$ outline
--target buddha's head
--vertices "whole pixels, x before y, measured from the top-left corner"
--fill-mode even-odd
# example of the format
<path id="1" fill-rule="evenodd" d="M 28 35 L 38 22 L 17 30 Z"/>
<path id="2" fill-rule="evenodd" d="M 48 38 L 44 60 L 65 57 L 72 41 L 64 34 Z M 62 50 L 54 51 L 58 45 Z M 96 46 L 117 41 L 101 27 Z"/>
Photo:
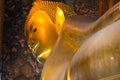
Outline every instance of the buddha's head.
<path id="1" fill-rule="evenodd" d="M 37 1 L 34 1 L 33 6 L 30 11 L 27 18 L 25 25 L 25 33 L 27 40 L 29 48 L 31 49 L 33 54 L 37 59 L 40 63 L 44 63 L 48 57 L 52 49 L 55 44 L 56 41 L 59 36 L 60 32 L 62 28 L 62 24 L 64 23 L 65 19 L 69 17 L 70 16 L 76 15 L 74 11 L 67 5 L 63 3 L 59 2 L 44 1 L 38 0 L 40 1 L 35 0 Z"/>
<path id="2" fill-rule="evenodd" d="M 59 33 L 61 29 L 61 25 L 63 24 L 64 20 L 65 20 L 64 15 L 61 9 L 59 8 L 57 8 L 56 14 L 55 18 L 56 16 L 55 22 L 53 22 L 50 18 L 47 13 L 41 10 L 42 11 L 38 11 L 34 12 L 29 19 L 29 20 L 26 21 L 25 29 L 25 33 L 27 40 L 29 48 L 31 49 L 33 54 L 35 57 L 40 63 L 44 63 L 47 58 L 49 55 L 59 35 Z"/>

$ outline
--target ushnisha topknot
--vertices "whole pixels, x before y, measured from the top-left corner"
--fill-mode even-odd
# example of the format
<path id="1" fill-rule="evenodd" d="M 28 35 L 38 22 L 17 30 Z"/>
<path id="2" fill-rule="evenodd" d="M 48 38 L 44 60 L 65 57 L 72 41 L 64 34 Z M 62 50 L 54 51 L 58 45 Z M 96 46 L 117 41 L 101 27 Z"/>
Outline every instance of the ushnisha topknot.
<path id="1" fill-rule="evenodd" d="M 34 12 L 41 10 L 46 12 L 49 16 L 50 18 L 53 22 L 54 24 L 55 22 L 55 18 L 56 8 L 58 7 L 63 10 L 64 16 L 65 14 L 65 19 L 69 17 L 70 16 L 76 15 L 76 13 L 67 5 L 61 2 L 57 2 L 47 1 L 38 1 L 40 0 L 36 1 L 33 3 L 33 6 L 30 11 L 27 18 L 26 23 L 26 25 L 32 15 L 34 14 Z"/>

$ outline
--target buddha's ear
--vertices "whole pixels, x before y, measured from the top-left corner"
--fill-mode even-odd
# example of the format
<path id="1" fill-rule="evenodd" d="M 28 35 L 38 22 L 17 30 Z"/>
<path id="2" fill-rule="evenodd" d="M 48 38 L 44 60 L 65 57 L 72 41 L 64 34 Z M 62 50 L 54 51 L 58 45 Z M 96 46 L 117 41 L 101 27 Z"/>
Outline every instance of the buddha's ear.
<path id="1" fill-rule="evenodd" d="M 55 17 L 55 24 L 58 32 L 59 30 L 60 32 L 63 22 L 64 24 L 65 18 L 63 10 L 58 7 L 57 6 Z"/>

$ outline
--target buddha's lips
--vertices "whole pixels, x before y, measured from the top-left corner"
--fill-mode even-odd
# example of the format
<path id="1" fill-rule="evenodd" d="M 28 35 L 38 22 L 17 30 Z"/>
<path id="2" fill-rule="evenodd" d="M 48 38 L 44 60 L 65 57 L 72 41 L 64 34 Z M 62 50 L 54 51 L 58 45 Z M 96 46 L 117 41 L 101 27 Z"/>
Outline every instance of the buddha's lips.
<path id="1" fill-rule="evenodd" d="M 38 43 L 32 48 L 32 52 L 35 56 L 36 58 L 36 55 L 35 54 L 39 46 L 39 43 Z"/>

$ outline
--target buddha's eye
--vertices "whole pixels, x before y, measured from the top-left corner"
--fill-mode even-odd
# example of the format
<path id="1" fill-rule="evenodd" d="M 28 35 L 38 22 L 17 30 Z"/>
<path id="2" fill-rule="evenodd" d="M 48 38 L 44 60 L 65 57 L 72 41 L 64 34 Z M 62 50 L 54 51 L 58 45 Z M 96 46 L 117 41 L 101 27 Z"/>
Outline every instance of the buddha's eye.
<path id="1" fill-rule="evenodd" d="M 32 31 L 35 32 L 37 31 L 37 28 L 36 28 Z"/>

